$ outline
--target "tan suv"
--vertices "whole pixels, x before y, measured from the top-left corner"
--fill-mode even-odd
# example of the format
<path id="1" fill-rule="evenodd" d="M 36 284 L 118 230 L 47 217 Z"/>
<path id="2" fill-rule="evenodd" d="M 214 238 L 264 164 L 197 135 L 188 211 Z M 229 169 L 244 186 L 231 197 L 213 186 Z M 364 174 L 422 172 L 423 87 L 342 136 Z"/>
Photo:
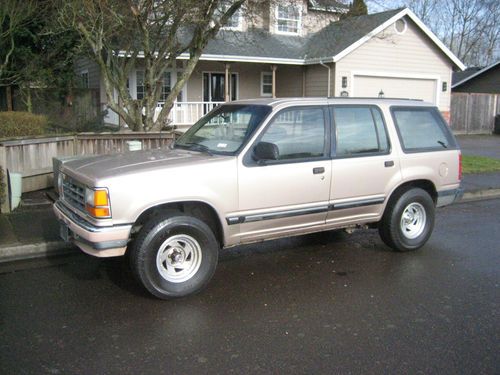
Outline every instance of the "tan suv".
<path id="1" fill-rule="evenodd" d="M 129 254 L 133 272 L 148 291 L 159 298 L 180 297 L 197 291 L 207 284 L 215 271 L 220 249 L 251 242 L 342 228 L 377 227 L 383 241 L 394 250 L 404 251 L 418 249 L 426 243 L 433 229 L 436 207 L 450 204 L 460 196 L 461 158 L 457 143 L 437 108 L 424 102 L 407 100 L 302 98 L 238 101 L 220 106 L 204 117 L 168 148 L 75 160 L 62 165 L 58 180 L 60 196 L 54 207 L 61 224 L 61 236 L 76 243 L 86 253 L 103 257 Z"/>

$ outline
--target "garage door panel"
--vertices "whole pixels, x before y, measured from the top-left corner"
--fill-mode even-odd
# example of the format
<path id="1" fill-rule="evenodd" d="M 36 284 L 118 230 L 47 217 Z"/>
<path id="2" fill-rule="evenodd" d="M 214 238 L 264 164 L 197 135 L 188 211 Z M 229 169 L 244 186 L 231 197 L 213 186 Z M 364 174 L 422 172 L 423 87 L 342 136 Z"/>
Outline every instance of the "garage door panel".
<path id="1" fill-rule="evenodd" d="M 381 90 L 386 98 L 394 98 L 419 99 L 436 104 L 436 89 L 437 81 L 432 79 L 420 79 L 402 78 L 356 75 L 354 78 L 354 85 L 353 96 L 360 97 L 378 97 Z"/>

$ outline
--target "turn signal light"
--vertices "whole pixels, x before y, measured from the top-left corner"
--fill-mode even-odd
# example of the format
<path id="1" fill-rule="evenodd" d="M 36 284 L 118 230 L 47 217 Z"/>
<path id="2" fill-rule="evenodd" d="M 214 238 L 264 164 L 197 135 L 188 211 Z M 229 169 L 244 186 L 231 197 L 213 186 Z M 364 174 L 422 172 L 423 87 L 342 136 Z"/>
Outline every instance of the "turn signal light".
<path id="1" fill-rule="evenodd" d="M 94 189 L 86 188 L 86 203 L 85 207 L 87 212 L 93 217 L 98 218 L 110 218 L 111 216 L 110 204 L 108 190 L 104 188 L 98 188 Z"/>
<path id="2" fill-rule="evenodd" d="M 87 205 L 86 210 L 94 217 L 99 218 L 103 218 L 110 217 L 110 211 L 108 207 L 100 208 L 98 208 Z"/>

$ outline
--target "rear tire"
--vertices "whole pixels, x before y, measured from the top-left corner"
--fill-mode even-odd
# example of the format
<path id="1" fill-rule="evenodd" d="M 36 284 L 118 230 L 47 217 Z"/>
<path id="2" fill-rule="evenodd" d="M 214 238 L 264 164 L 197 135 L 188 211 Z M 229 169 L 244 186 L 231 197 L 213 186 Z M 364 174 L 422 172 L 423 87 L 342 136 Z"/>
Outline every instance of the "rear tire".
<path id="1" fill-rule="evenodd" d="M 211 229 L 202 221 L 194 217 L 186 216 L 179 212 L 178 214 L 168 214 L 153 219 L 144 225 L 134 242 L 130 252 L 131 267 L 138 281 L 153 295 L 161 299 L 167 299 L 186 296 L 197 292 L 206 286 L 213 275 L 217 266 L 219 246 Z"/>
<path id="2" fill-rule="evenodd" d="M 434 202 L 430 196 L 425 190 L 418 188 L 412 188 L 390 199 L 378 228 L 380 236 L 385 244 L 397 251 L 407 251 L 416 250 L 422 247 L 428 240 L 433 230 L 435 218 L 435 207 Z"/>

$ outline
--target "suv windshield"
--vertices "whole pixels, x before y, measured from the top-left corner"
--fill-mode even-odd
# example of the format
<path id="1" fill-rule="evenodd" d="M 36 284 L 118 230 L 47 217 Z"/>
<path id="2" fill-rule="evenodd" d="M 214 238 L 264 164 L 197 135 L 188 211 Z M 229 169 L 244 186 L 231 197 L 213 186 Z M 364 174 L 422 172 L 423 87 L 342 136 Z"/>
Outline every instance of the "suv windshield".
<path id="1" fill-rule="evenodd" d="M 234 154 L 239 151 L 244 144 L 271 111 L 271 107 L 263 105 L 224 105 L 217 108 L 206 116 L 202 118 L 183 135 L 176 141 L 174 147 L 216 154 Z"/>

